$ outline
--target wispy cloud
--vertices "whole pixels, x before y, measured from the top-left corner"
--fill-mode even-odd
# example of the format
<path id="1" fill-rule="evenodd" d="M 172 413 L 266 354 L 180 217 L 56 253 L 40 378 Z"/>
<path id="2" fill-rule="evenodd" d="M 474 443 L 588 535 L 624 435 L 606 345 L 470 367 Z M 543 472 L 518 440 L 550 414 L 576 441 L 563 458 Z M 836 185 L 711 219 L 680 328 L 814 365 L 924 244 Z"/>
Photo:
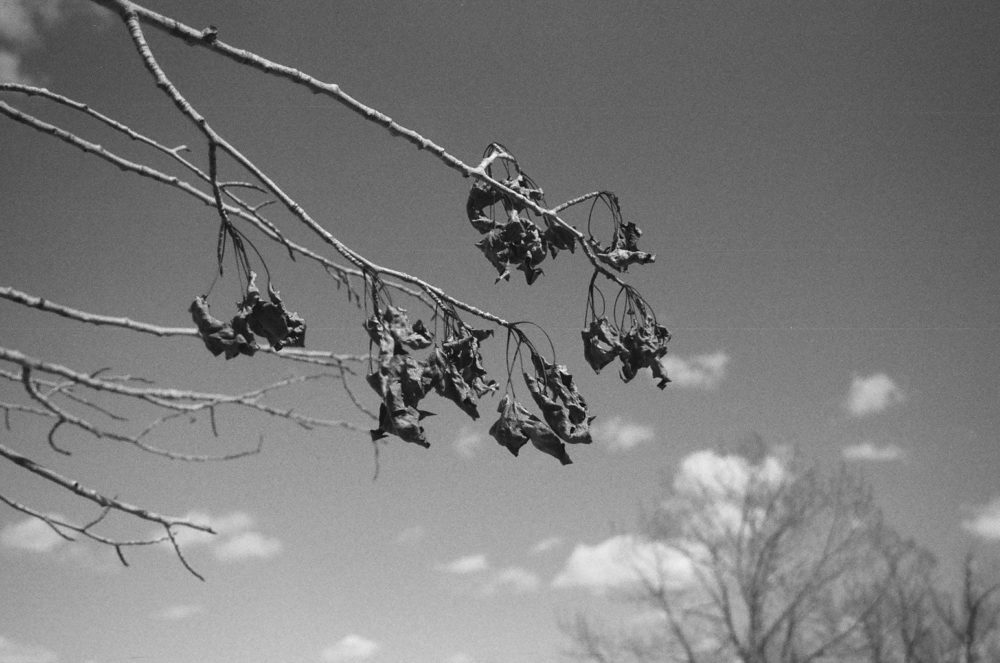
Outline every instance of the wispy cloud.
<path id="1" fill-rule="evenodd" d="M 726 369 L 730 361 L 730 357 L 727 353 L 721 351 L 709 354 L 696 355 L 686 359 L 673 355 L 667 355 L 659 361 L 665 370 L 673 385 L 684 388 L 712 389 L 716 388 L 726 375 Z"/>
<path id="2" fill-rule="evenodd" d="M 181 621 L 202 613 L 204 610 L 203 606 L 190 604 L 179 604 L 166 607 L 152 616 L 156 619 L 167 621 Z"/>
<path id="3" fill-rule="evenodd" d="M 1 0 L 0 5 L 0 81 L 39 85 L 44 84 L 44 76 L 30 75 L 24 71 L 24 53 L 43 47 L 43 33 L 57 24 L 70 20 L 78 24 L 83 21 L 103 25 L 112 17 L 110 12 L 90 2 L 67 2 L 60 0 Z"/>
<path id="4" fill-rule="evenodd" d="M 474 457 L 477 451 L 482 445 L 486 439 L 483 434 L 467 426 L 462 426 L 453 442 L 453 446 L 458 453 L 463 457 L 470 458 Z"/>
<path id="5" fill-rule="evenodd" d="M 213 516 L 205 512 L 190 512 L 184 518 L 190 521 L 211 526 L 218 534 L 213 535 L 187 528 L 179 528 L 175 530 L 175 537 L 181 548 L 207 547 L 218 560 L 226 562 L 253 559 L 265 559 L 275 556 L 283 550 L 283 544 L 279 539 L 267 536 L 256 530 L 254 517 L 245 512 L 237 511 L 219 516 Z"/>
<path id="6" fill-rule="evenodd" d="M 321 659 L 327 663 L 337 663 L 345 661 L 355 661 L 369 659 L 379 651 L 380 645 L 374 641 L 357 634 L 349 634 L 334 644 L 324 649 L 321 653 Z"/>
<path id="7" fill-rule="evenodd" d="M 533 572 L 520 566 L 512 566 L 497 571 L 480 589 L 480 593 L 485 596 L 491 596 L 498 593 L 506 592 L 520 594 L 536 591 L 540 585 L 540 578 Z"/>
<path id="8" fill-rule="evenodd" d="M 486 556 L 483 554 L 474 554 L 458 558 L 448 563 L 437 566 L 438 570 L 459 575 L 465 575 L 479 572 L 487 570 L 489 566 Z"/>
<path id="9" fill-rule="evenodd" d="M 23 71 L 23 64 L 21 56 L 8 50 L 0 49 L 0 82 L 7 82 L 38 86 L 42 84 L 41 80 L 29 75 Z"/>
<path id="10" fill-rule="evenodd" d="M 548 537 L 539 541 L 531 547 L 530 552 L 532 554 L 542 554 L 553 550 L 562 544 L 562 538 L 555 536 L 551 537 Z"/>
<path id="11" fill-rule="evenodd" d="M 0 531 L 0 544 L 9 548 L 39 553 L 45 553 L 53 551 L 67 542 L 55 532 L 48 525 L 38 518 L 30 517 L 17 523 L 4 526 Z M 63 519 L 54 513 L 51 517 L 57 520 Z"/>
<path id="12" fill-rule="evenodd" d="M 1000 540 L 1000 495 L 985 505 L 976 506 L 971 509 L 972 516 L 962 521 L 962 527 L 968 531 L 980 537 L 993 540 Z"/>
<path id="13" fill-rule="evenodd" d="M 861 443 L 844 447 L 842 451 L 842 455 L 844 459 L 849 461 L 872 462 L 888 462 L 902 459 L 906 453 L 903 448 L 895 444 L 888 444 L 880 446 L 874 444 L 870 442 Z"/>
<path id="14" fill-rule="evenodd" d="M 883 411 L 889 407 L 905 401 L 905 394 L 891 378 L 884 373 L 877 373 L 866 377 L 858 376 L 854 377 L 844 404 L 848 412 L 855 417 L 861 417 L 874 414 Z"/>
<path id="15" fill-rule="evenodd" d="M 592 427 L 592 435 L 595 440 L 605 445 L 609 451 L 617 452 L 629 450 L 643 443 L 651 441 L 655 438 L 655 430 L 651 427 L 633 422 L 629 422 L 618 416 L 616 416 L 604 421 L 598 420 Z"/>
<path id="16" fill-rule="evenodd" d="M 0 635 L 0 663 L 54 663 L 59 659 L 56 653 L 44 647 L 19 643 Z"/>
<path id="17" fill-rule="evenodd" d="M 663 577 L 668 583 L 681 585 L 690 582 L 692 571 L 689 559 L 675 549 L 660 542 L 647 541 L 632 535 L 617 535 L 595 545 L 578 544 L 571 553 L 563 568 L 553 580 L 552 585 L 557 588 L 585 588 L 599 594 L 607 590 L 632 585 L 644 578 Z"/>

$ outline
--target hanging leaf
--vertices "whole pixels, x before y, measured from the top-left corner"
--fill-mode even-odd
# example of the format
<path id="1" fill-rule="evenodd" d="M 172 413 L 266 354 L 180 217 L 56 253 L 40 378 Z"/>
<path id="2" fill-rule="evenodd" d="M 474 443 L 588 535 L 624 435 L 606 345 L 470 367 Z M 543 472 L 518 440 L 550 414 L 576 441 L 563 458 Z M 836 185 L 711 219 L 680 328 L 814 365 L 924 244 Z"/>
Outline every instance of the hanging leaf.
<path id="1" fill-rule="evenodd" d="M 635 326 L 620 339 L 625 350 L 621 355 L 622 361 L 621 378 L 626 382 L 630 382 L 641 368 L 648 367 L 652 370 L 654 377 L 658 379 L 657 387 L 663 390 L 670 381 L 665 372 L 660 360 L 667 352 L 667 343 L 670 339 L 670 335 L 666 328 L 657 324 L 651 319 L 647 318 L 642 323 Z"/>
<path id="2" fill-rule="evenodd" d="M 548 250 L 551 255 L 554 259 L 560 250 L 567 250 L 574 254 L 576 243 L 576 237 L 573 232 L 563 226 L 553 222 L 548 225 L 542 236 L 542 240 L 544 245 Z"/>
<path id="3" fill-rule="evenodd" d="M 367 320 L 364 326 L 372 341 L 378 345 L 381 353 L 406 354 L 408 349 L 420 349 L 428 347 L 432 344 L 431 334 L 420 320 L 410 325 L 404 309 L 387 305 L 383 313 L 373 315 Z"/>
<path id="4" fill-rule="evenodd" d="M 595 254 L 598 259 L 618 271 L 627 271 L 628 266 L 635 264 L 647 264 L 656 260 L 653 254 L 640 251 L 632 251 L 622 248 L 616 248 L 605 251 L 596 251 Z"/>
<path id="5" fill-rule="evenodd" d="M 486 233 L 496 225 L 492 218 L 486 214 L 486 209 L 500 201 L 502 195 L 486 183 L 480 180 L 475 180 L 471 189 L 467 201 L 467 215 L 474 228 L 481 233 Z"/>
<path id="6" fill-rule="evenodd" d="M 267 339 L 273 349 L 279 350 L 283 347 L 304 347 L 305 321 L 296 313 L 286 311 L 278 293 L 269 282 L 268 286 L 269 302 L 263 301 L 255 284 L 255 275 L 252 271 L 244 301 L 240 305 L 240 315 L 245 318 L 250 329 L 256 334 Z"/>
<path id="7" fill-rule="evenodd" d="M 406 355 L 380 354 L 378 369 L 367 376 L 368 383 L 382 399 L 379 415 L 379 427 L 371 431 L 372 440 L 383 438 L 388 434 L 396 435 L 405 441 L 428 447 L 423 427 L 419 423 L 422 419 L 433 414 L 416 408 L 419 402 L 428 392 L 431 387 L 426 374 L 426 364 Z"/>
<path id="8" fill-rule="evenodd" d="M 509 450 L 514 456 L 518 455 L 520 449 L 530 440 L 537 449 L 556 458 L 564 465 L 572 463 L 561 440 L 545 423 L 507 395 L 504 395 L 498 407 L 499 417 L 489 430 L 490 435 Z"/>
<path id="9" fill-rule="evenodd" d="M 590 444 L 592 440 L 589 425 L 593 418 L 589 416 L 586 403 L 575 387 L 573 379 L 564 366 L 550 364 L 538 355 L 533 355 L 532 359 L 539 376 L 533 376 L 525 373 L 524 378 L 530 392 L 550 428 L 564 441 L 573 444 Z"/>
<path id="10" fill-rule="evenodd" d="M 194 322 L 202 339 L 206 346 L 213 355 L 217 356 L 224 353 L 227 360 L 241 354 L 252 356 L 258 349 L 252 333 L 241 316 L 235 316 L 231 322 L 226 323 L 211 316 L 206 296 L 199 296 L 194 300 L 189 308 Z"/>
<path id="11" fill-rule="evenodd" d="M 592 321 L 588 329 L 581 332 L 584 343 L 584 355 L 585 359 L 597 373 L 609 363 L 620 356 L 626 350 L 621 342 L 619 333 L 605 317 L 601 317 Z"/>

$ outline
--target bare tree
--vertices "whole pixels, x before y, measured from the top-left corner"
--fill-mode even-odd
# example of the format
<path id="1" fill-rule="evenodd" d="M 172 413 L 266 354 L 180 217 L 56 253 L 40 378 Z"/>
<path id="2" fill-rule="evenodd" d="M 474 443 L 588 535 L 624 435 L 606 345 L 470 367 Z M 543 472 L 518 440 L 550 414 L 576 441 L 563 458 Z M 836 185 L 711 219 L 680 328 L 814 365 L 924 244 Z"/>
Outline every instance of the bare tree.
<path id="1" fill-rule="evenodd" d="M 880 544 L 889 534 L 866 484 L 843 469 L 829 476 L 792 458 L 725 456 L 705 455 L 696 463 L 688 459 L 643 527 L 641 564 L 636 564 L 637 583 L 621 595 L 644 615 L 625 631 L 601 625 L 583 614 L 565 626 L 574 644 L 574 653 L 582 660 L 784 663 L 857 660 L 867 655 L 865 629 L 874 622 L 895 570 L 880 553 Z M 658 562 L 649 564 L 649 551 L 657 551 Z"/>
<path id="2" fill-rule="evenodd" d="M 0 347 L 1 377 L 19 390 L 20 399 L 0 403 L 8 431 L 24 416 L 49 422 L 46 452 L 34 439 L 0 444 L 0 455 L 10 464 L 99 507 L 93 520 L 75 523 L 4 494 L 0 499 L 12 508 L 40 519 L 66 539 L 83 536 L 114 547 L 124 564 L 127 547 L 168 542 L 191 573 L 175 535 L 181 527 L 211 532 L 209 525 L 164 515 L 83 484 L 71 474 L 36 459 L 47 452 L 58 465 L 70 454 L 62 438 L 72 430 L 178 461 L 230 460 L 258 452 L 263 438 L 243 451 L 218 456 L 184 453 L 150 443 L 151 434 L 171 421 L 199 419 L 217 434 L 216 415 L 222 409 L 237 408 L 306 428 L 341 427 L 378 441 L 389 435 L 427 447 L 420 400 L 432 392 L 454 402 L 471 417 L 477 419 L 479 399 L 494 393 L 502 398 L 490 433 L 515 456 L 526 443 L 569 464 L 565 444 L 589 443 L 591 415 L 567 368 L 555 362 L 554 350 L 528 335 L 535 327 L 505 319 L 412 274 L 374 262 L 342 242 L 295 200 L 287 189 L 229 140 L 180 88 L 146 38 L 147 28 L 285 83 L 346 108 L 471 181 L 466 210 L 469 223 L 483 236 L 477 245 L 501 279 L 509 279 L 511 268 L 522 272 L 530 285 L 541 275 L 541 262 L 578 249 L 594 270 L 586 294 L 588 317 L 582 332 L 584 358 L 596 371 L 617 360 L 625 382 L 647 367 L 664 387 L 667 381 L 661 363 L 669 336 L 646 300 L 621 277 L 628 266 L 653 262 L 654 255 L 638 250 L 639 228 L 623 219 L 617 197 L 609 191 L 589 192 L 557 205 L 548 205 L 542 190 L 505 146 L 491 142 L 479 160 L 468 164 L 428 138 L 355 99 L 338 86 L 224 41 L 215 27 L 195 28 L 126 0 L 92 0 L 120 17 L 127 38 L 165 100 L 198 132 L 198 145 L 176 145 L 154 136 L 158 128 L 132 127 L 80 101 L 40 87 L 0 82 L 0 92 L 9 100 L 31 97 L 87 119 L 97 129 L 148 150 L 148 161 L 133 161 L 112 144 L 90 141 L 81 131 L 48 122 L 7 101 L 0 101 L 0 114 L 122 171 L 185 194 L 219 229 L 214 251 L 222 277 L 225 265 L 234 263 L 244 297 L 233 314 L 217 318 L 210 312 L 207 291 L 189 303 L 194 327 L 161 326 L 125 315 L 87 311 L 9 286 L 0 287 L 0 300 L 86 325 L 116 328 L 155 340 L 183 336 L 228 359 L 264 354 L 301 368 L 296 376 L 235 394 L 163 387 L 143 378 L 57 363 L 14 348 Z M 345 354 L 326 349 L 304 349 L 306 320 L 286 306 L 295 293 L 278 294 L 279 268 L 269 268 L 255 242 L 275 242 L 300 269 L 315 265 L 330 277 L 331 302 L 347 300 L 370 339 L 368 354 Z M 360 415 L 377 423 L 308 414 L 268 403 L 274 392 L 323 380 L 339 383 Z M 99 533 L 109 513 L 158 524 L 163 536 L 128 539 Z M 481 354 L 494 330 L 506 334 L 507 374 L 491 380 L 483 367 Z M 517 399 L 510 373 L 520 371 L 540 417 Z M 291 225 L 306 228 L 320 248 L 293 241 L 286 236 Z M 376 393 L 377 408 L 369 407 L 354 387 L 360 376 Z M 131 403 L 148 418 L 138 428 L 118 412 Z M 400 301 L 424 311 L 429 322 L 410 319 Z M 583 213 L 587 231 L 581 231 L 564 217 L 568 212 Z M 158 166 L 166 158 L 174 170 Z"/>
<path id="3" fill-rule="evenodd" d="M 996 566 L 982 570 L 982 563 L 971 550 L 964 558 L 961 573 L 960 589 L 956 596 L 943 592 L 933 593 L 933 606 L 942 626 L 943 649 L 947 656 L 940 659 L 957 663 L 977 663 L 1000 660 L 1000 581 Z"/>

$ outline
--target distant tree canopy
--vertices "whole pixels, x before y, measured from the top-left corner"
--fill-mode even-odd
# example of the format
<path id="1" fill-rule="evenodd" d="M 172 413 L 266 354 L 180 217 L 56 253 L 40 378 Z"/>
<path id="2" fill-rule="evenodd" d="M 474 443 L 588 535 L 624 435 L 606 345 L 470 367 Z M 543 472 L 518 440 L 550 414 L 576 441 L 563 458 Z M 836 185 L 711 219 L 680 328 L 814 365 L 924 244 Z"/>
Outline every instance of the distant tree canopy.
<path id="1" fill-rule="evenodd" d="M 99 313 L 52 301 L 17 284 L 0 286 L 0 299 L 87 325 L 108 326 L 153 338 L 189 337 L 215 356 L 242 362 L 261 352 L 278 357 L 306 372 L 237 394 L 157 386 L 148 381 L 87 366 L 69 366 L 14 348 L 0 347 L 0 376 L 18 389 L 21 401 L 0 402 L 8 427 L 24 416 L 48 422 L 47 451 L 35 440 L 0 445 L 0 458 L 98 507 L 95 518 L 80 523 L 6 495 L 0 497 L 10 507 L 40 519 L 66 539 L 82 536 L 114 547 L 124 564 L 128 547 L 167 542 L 192 574 L 175 535 L 181 528 L 212 531 L 207 524 L 165 515 L 91 487 L 58 467 L 69 454 L 62 441 L 70 432 L 110 440 L 177 461 L 229 460 L 258 452 L 259 446 L 224 455 L 190 454 L 152 444 L 151 433 L 177 418 L 199 418 L 214 431 L 217 410 L 238 408 L 307 428 L 334 426 L 357 432 L 375 442 L 390 437 L 427 447 L 425 397 L 435 394 L 451 401 L 474 420 L 480 416 L 479 400 L 492 394 L 500 400 L 490 434 L 514 456 L 527 444 L 568 464 L 567 444 L 590 443 L 591 411 L 567 366 L 555 362 L 553 339 L 534 323 L 514 322 L 449 294 L 445 289 L 403 271 L 374 262 L 338 239 L 291 196 L 287 189 L 222 133 L 215 122 L 189 99 L 145 38 L 148 27 L 201 50 L 208 57 L 219 56 L 345 107 L 470 180 L 465 215 L 481 237 L 476 245 L 501 282 L 519 270 L 530 285 L 542 276 L 542 266 L 560 254 L 577 253 L 592 265 L 593 277 L 579 288 L 588 311 L 576 350 L 595 371 L 616 363 L 626 383 L 648 367 L 662 389 L 669 381 L 661 364 L 670 336 L 648 301 L 622 278 L 628 267 L 652 262 L 655 256 L 639 249 L 640 228 L 623 218 L 618 198 L 610 191 L 594 191 L 553 206 L 510 149 L 491 141 L 478 161 L 468 164 L 424 136 L 348 95 L 340 87 L 226 42 L 215 26 L 195 28 L 125 0 L 92 0 L 116 14 L 163 101 L 198 130 L 200 144 L 175 146 L 153 137 L 157 127 L 129 126 L 115 118 L 117 109 L 99 109 L 51 90 L 17 83 L 0 83 L 0 112 L 10 120 L 81 151 L 101 162 L 184 194 L 218 226 L 217 242 L 205 251 L 217 259 L 220 278 L 235 268 L 243 299 L 223 314 L 209 303 L 211 286 L 176 302 L 179 310 L 190 309 L 194 327 L 166 327 L 134 319 L 125 311 Z M 371 339 L 368 355 L 339 354 L 329 348 L 307 349 L 309 312 L 294 292 L 277 290 L 288 264 L 267 265 L 256 243 L 274 242 L 301 268 L 319 266 L 330 278 L 331 299 L 358 307 L 357 330 Z M 278 390 L 323 379 L 338 381 L 368 424 L 309 415 L 269 404 L 267 397 Z M 87 119 L 97 131 L 149 151 L 146 162 L 126 158 L 113 141 L 98 144 L 80 131 L 46 121 L 12 104 L 26 96 Z M 104 533 L 105 517 L 113 513 L 156 524 L 162 536 L 131 538 Z M 506 375 L 489 376 L 483 366 L 483 352 L 497 352 L 497 335 L 504 346 Z M 330 255 L 286 238 L 288 224 L 302 224 Z M 138 431 L 116 412 L 127 404 L 154 413 Z M 351 387 L 360 375 L 375 393 L 375 409 Z M 563 218 L 569 211 L 580 212 L 583 231 Z M 514 387 L 522 381 L 531 399 L 520 398 Z M 55 463 L 37 460 L 47 452 Z"/>
<path id="2" fill-rule="evenodd" d="M 972 554 L 965 559 L 960 586 L 955 592 L 946 591 L 936 577 L 934 557 L 914 542 L 901 539 L 884 521 L 866 483 L 844 469 L 828 475 L 791 457 L 703 454 L 689 457 L 652 512 L 644 518 L 640 536 L 632 537 L 619 562 L 632 570 L 633 579 L 613 595 L 626 610 L 620 620 L 601 619 L 584 610 L 562 624 L 576 659 L 598 663 L 655 661 L 685 663 L 983 663 L 1000 659 L 1000 568 L 982 569 Z"/>

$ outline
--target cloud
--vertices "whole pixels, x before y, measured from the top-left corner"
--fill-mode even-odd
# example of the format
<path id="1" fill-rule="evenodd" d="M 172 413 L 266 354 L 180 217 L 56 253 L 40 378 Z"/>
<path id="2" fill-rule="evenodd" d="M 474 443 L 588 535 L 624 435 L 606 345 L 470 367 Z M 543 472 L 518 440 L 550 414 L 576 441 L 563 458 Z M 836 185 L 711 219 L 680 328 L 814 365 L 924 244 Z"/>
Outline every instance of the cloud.
<path id="1" fill-rule="evenodd" d="M 39 553 L 48 553 L 58 548 L 67 542 L 41 520 L 34 517 L 30 517 L 15 524 L 4 526 L 0 531 L 0 543 L 5 547 Z M 60 516 L 53 514 L 51 517 L 57 520 L 63 520 Z"/>
<path id="2" fill-rule="evenodd" d="M 632 535 L 617 535 L 595 545 L 577 544 L 559 574 L 553 579 L 552 586 L 558 588 L 580 587 L 598 593 L 635 584 L 644 578 L 660 578 L 668 585 L 680 586 L 689 583 L 692 578 L 692 569 L 689 559 L 676 549 L 661 542 L 647 541 Z"/>
<path id="3" fill-rule="evenodd" d="M 855 376 L 844 404 L 848 412 L 855 417 L 860 417 L 880 412 L 895 404 L 902 403 L 906 399 L 903 391 L 885 373 L 879 373 L 866 377 Z"/>
<path id="4" fill-rule="evenodd" d="M 481 588 L 481 595 L 490 596 L 502 592 L 520 594 L 532 592 L 538 589 L 541 583 L 536 574 L 522 567 L 513 566 L 500 570 L 487 582 Z"/>
<path id="5" fill-rule="evenodd" d="M 0 663 L 54 663 L 58 660 L 58 656 L 52 651 L 40 646 L 20 644 L 0 635 Z"/>
<path id="6" fill-rule="evenodd" d="M 471 428 L 467 426 L 462 426 L 453 442 L 453 446 L 460 455 L 467 458 L 472 458 L 485 440 L 485 436 Z"/>
<path id="7" fill-rule="evenodd" d="M 690 454 L 683 459 L 673 481 L 674 490 L 683 495 L 705 495 L 720 499 L 730 496 L 742 496 L 752 484 L 762 482 L 769 485 L 777 485 L 786 475 L 783 463 L 774 456 L 767 456 L 758 464 L 753 463 L 745 457 L 731 454 L 720 454 L 710 450 L 702 450 Z"/>
<path id="8" fill-rule="evenodd" d="M 668 355 L 659 360 L 674 386 L 685 388 L 715 389 L 724 377 L 730 358 L 725 352 L 720 351 L 710 354 L 695 355 L 688 359 L 683 359 L 673 355 Z"/>
<path id="9" fill-rule="evenodd" d="M 550 551 L 562 544 L 562 539 L 559 537 L 552 536 L 554 537 L 548 537 L 536 543 L 530 550 L 531 554 L 542 554 Z"/>
<path id="10" fill-rule="evenodd" d="M 375 655 L 380 648 L 379 644 L 358 634 L 349 634 L 336 643 L 324 649 L 321 653 L 322 660 L 327 663 L 337 663 L 343 661 L 352 661 L 368 659 Z"/>
<path id="11" fill-rule="evenodd" d="M 20 55 L 0 48 L 0 82 L 7 82 L 38 86 L 42 84 L 41 81 L 25 73 L 22 69 L 22 59 Z"/>
<path id="12" fill-rule="evenodd" d="M 204 609 L 201 605 L 178 604 L 165 608 L 152 616 L 156 619 L 167 621 L 180 621 L 194 616 L 203 613 Z"/>
<path id="13" fill-rule="evenodd" d="M 222 541 L 214 547 L 213 554 L 221 561 L 231 561 L 254 558 L 266 559 L 274 556 L 281 552 L 283 545 L 279 539 L 267 537 L 256 531 L 241 532 Z"/>
<path id="14" fill-rule="evenodd" d="M 266 536 L 255 529 L 255 520 L 249 513 L 237 511 L 220 516 L 212 516 L 206 512 L 191 511 L 183 518 L 195 523 L 208 525 L 218 533 L 214 535 L 188 528 L 175 528 L 175 537 L 181 548 L 207 547 L 217 559 L 225 562 L 252 559 L 265 559 L 275 556 L 283 550 L 283 544 L 279 539 Z"/>
<path id="15" fill-rule="evenodd" d="M 962 522 L 962 527 L 968 531 L 982 538 L 1000 540 L 1000 495 L 988 503 L 972 509 L 973 515 Z"/>
<path id="16" fill-rule="evenodd" d="M 439 565 L 438 569 L 445 572 L 461 575 L 465 575 L 483 571 L 489 568 L 489 565 L 485 555 L 481 554 L 477 554 L 460 557 L 446 564 Z"/>
<path id="17" fill-rule="evenodd" d="M 620 417 L 616 416 L 604 421 L 598 421 L 591 429 L 594 439 L 605 444 L 609 451 L 617 452 L 631 449 L 642 443 L 653 440 L 655 436 L 655 430 L 648 426 L 627 422 Z"/>
<path id="18" fill-rule="evenodd" d="M 897 445 L 893 444 L 889 444 L 882 446 L 878 446 L 870 442 L 866 442 L 858 444 L 852 445 L 843 448 L 842 455 L 846 461 L 856 461 L 887 462 L 901 459 L 905 454 L 904 449 Z"/>

